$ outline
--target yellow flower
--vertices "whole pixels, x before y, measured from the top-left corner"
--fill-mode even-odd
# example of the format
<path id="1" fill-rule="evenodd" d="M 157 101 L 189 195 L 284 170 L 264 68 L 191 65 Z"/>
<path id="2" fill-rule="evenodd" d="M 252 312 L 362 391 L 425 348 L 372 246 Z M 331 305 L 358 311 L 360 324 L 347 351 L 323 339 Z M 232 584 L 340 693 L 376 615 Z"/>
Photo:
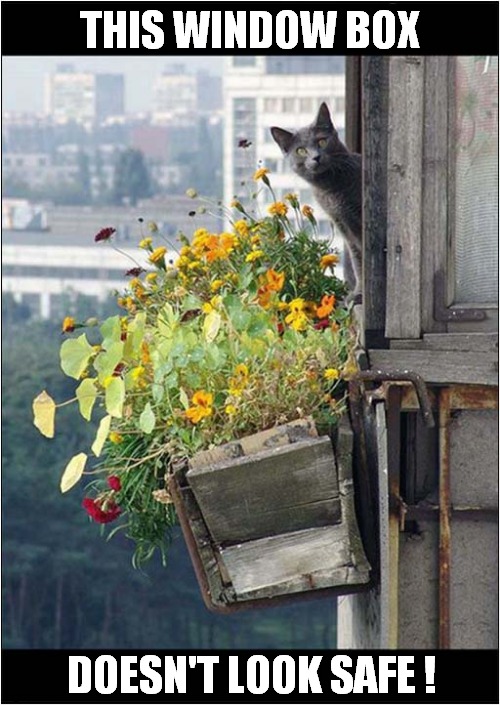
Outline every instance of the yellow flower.
<path id="1" fill-rule="evenodd" d="M 280 216 L 285 217 L 288 211 L 288 207 L 284 202 L 277 201 L 270 205 L 267 210 L 272 215 Z"/>
<path id="2" fill-rule="evenodd" d="M 139 247 L 143 249 L 150 249 L 152 245 L 152 239 L 151 237 L 147 237 L 142 239 L 139 243 Z"/>
<path id="3" fill-rule="evenodd" d="M 253 178 L 256 182 L 257 181 L 261 179 L 265 182 L 267 181 L 267 176 L 265 176 L 269 173 L 269 169 L 265 168 L 266 167 L 262 167 L 258 169 L 254 172 Z"/>
<path id="4" fill-rule="evenodd" d="M 329 254 L 322 256 L 320 262 L 320 266 L 322 269 L 326 269 L 327 267 L 331 267 L 339 262 L 339 258 L 337 255 L 333 254 Z"/>
<path id="5" fill-rule="evenodd" d="M 113 431 L 111 432 L 110 432 L 108 437 L 111 443 L 115 444 L 119 444 L 123 441 L 123 437 L 120 433 Z"/>
<path id="6" fill-rule="evenodd" d="M 224 285 L 224 281 L 221 279 L 216 279 L 211 283 L 210 287 L 211 291 L 216 292 Z"/>
<path id="7" fill-rule="evenodd" d="M 190 255 L 191 253 L 191 247 L 186 245 L 185 245 L 180 249 L 179 254 L 182 257 L 186 257 Z"/>
<path id="8" fill-rule="evenodd" d="M 244 209 L 240 201 L 236 199 L 233 199 L 230 204 L 230 207 L 239 210 L 240 212 L 244 212 Z"/>
<path id="9" fill-rule="evenodd" d="M 298 198 L 297 194 L 291 193 L 287 193 L 284 197 L 285 200 L 289 201 L 292 207 L 298 207 Z"/>
<path id="10" fill-rule="evenodd" d="M 302 207 L 301 211 L 304 216 L 312 220 L 314 219 L 313 211 L 312 207 L 306 204 Z"/>
<path id="11" fill-rule="evenodd" d="M 134 381 L 137 381 L 145 372 L 145 368 L 141 365 L 136 367 L 131 370 L 131 376 Z"/>
<path id="12" fill-rule="evenodd" d="M 240 237 L 247 237 L 249 233 L 248 223 L 244 220 L 240 219 L 234 223 L 233 227 Z"/>
<path id="13" fill-rule="evenodd" d="M 243 377 L 248 378 L 249 374 L 249 371 L 247 365 L 243 363 L 241 363 L 236 366 L 235 370 L 235 374 Z"/>
<path id="14" fill-rule="evenodd" d="M 305 300 L 301 298 L 296 298 L 289 303 L 289 307 L 290 313 L 285 317 L 285 322 L 295 330 L 300 331 L 305 330 L 308 324 L 308 318 L 305 312 L 307 304 Z"/>
<path id="15" fill-rule="evenodd" d="M 254 250 L 246 256 L 245 261 L 248 262 L 252 262 L 264 256 L 265 253 L 261 250 Z"/>
<path id="16" fill-rule="evenodd" d="M 226 414 L 230 416 L 236 414 L 237 412 L 237 408 L 233 405 L 232 404 L 228 404 L 227 406 L 226 404 L 225 410 Z"/>
<path id="17" fill-rule="evenodd" d="M 292 313 L 298 313 L 303 312 L 306 305 L 306 301 L 302 298 L 297 298 L 295 299 L 294 299 L 288 304 L 289 308 Z"/>
<path id="18" fill-rule="evenodd" d="M 329 381 L 333 381 L 338 379 L 340 375 L 339 370 L 335 368 L 327 368 L 324 372 L 324 378 L 328 380 Z"/>
<path id="19" fill-rule="evenodd" d="M 249 373 L 248 367 L 245 363 L 241 363 L 236 366 L 235 371 L 235 376 L 230 378 L 229 382 L 229 386 L 228 390 L 230 395 L 234 397 L 241 397 L 242 394 L 248 383 Z"/>
<path id="20" fill-rule="evenodd" d="M 72 332 L 75 330 L 75 319 L 72 317 L 68 316 L 64 318 L 62 325 L 62 331 L 63 333 Z"/>
<path id="21" fill-rule="evenodd" d="M 156 280 L 158 275 L 156 272 L 151 272 L 146 275 L 145 280 L 146 281 L 151 284 L 155 283 Z"/>
<path id="22" fill-rule="evenodd" d="M 149 231 L 154 233 L 158 232 L 158 228 L 157 224 L 153 221 L 149 221 L 147 225 Z"/>
<path id="23" fill-rule="evenodd" d="M 158 247 L 151 253 L 149 257 L 149 261 L 154 264 L 160 264 L 164 259 L 165 253 L 166 255 L 167 248 L 163 246 L 159 246 L 161 247 Z"/>
<path id="24" fill-rule="evenodd" d="M 301 313 L 295 314 L 291 313 L 285 318 L 285 322 L 290 325 L 293 329 L 298 331 L 302 331 L 306 329 L 308 324 L 308 319 L 305 313 Z"/>
<path id="25" fill-rule="evenodd" d="M 212 407 L 213 403 L 213 394 L 201 390 L 194 393 L 192 400 L 192 405 L 185 411 L 185 415 L 191 422 L 195 424 L 201 421 L 202 419 L 212 415 L 213 411 Z"/>

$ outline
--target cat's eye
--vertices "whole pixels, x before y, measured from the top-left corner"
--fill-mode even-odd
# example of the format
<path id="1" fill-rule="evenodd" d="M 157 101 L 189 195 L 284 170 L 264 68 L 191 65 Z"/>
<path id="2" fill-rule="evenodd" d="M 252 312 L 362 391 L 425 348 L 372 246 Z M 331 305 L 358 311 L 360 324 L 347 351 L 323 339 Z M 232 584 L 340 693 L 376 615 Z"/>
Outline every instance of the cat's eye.
<path id="1" fill-rule="evenodd" d="M 302 156 L 306 156 L 307 154 L 307 149 L 304 147 L 298 147 L 296 151 L 297 155 Z"/>
<path id="2" fill-rule="evenodd" d="M 327 139 L 323 138 L 322 138 L 318 140 L 318 146 L 321 148 L 325 148 L 327 145 Z"/>

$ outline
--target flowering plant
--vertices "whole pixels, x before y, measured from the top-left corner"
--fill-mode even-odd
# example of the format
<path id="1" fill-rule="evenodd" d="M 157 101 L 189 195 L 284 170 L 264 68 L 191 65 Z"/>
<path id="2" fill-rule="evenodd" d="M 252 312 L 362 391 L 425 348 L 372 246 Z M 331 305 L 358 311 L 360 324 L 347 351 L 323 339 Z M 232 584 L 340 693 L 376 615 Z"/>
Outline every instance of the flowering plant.
<path id="1" fill-rule="evenodd" d="M 82 505 L 96 523 L 119 522 L 113 532 L 122 529 L 135 543 L 134 564 L 145 562 L 158 547 L 165 558 L 170 529 L 177 518 L 165 483 L 173 464 L 186 461 L 198 451 L 304 416 L 312 416 L 318 424 L 333 424 L 344 411 L 344 380 L 352 371 L 356 338 L 348 310 L 340 304 L 346 287 L 333 273 L 338 259 L 329 242 L 317 238 L 315 214 L 310 206 L 300 206 L 297 196 L 291 194 L 276 202 L 266 169 L 258 169 L 253 178 L 265 185 L 274 199 L 264 216 L 254 215 L 234 200 L 228 213 L 230 225 L 218 234 L 199 227 L 190 240 L 181 234 L 179 251 L 172 255 L 162 243 L 157 226 L 150 224 L 151 234 L 138 244 L 149 265 L 127 271 L 132 280 L 116 299 L 125 312 L 100 322 L 94 319 L 82 324 L 67 316 L 62 331 L 70 336 L 61 344 L 61 366 L 64 373 L 78 381 L 75 400 L 84 419 L 90 421 L 95 408 L 101 408 L 101 418 L 91 451 L 95 459 L 92 469 L 86 469 L 89 454 L 81 452 L 69 461 L 60 480 L 63 493 L 85 476 L 93 475 Z M 34 402 L 35 423 L 46 436 L 53 436 L 56 404 L 45 391 Z M 94 239 L 112 244 L 114 228 L 103 228 Z M 82 328 L 92 326 L 99 332 L 99 343 L 92 345 Z"/>

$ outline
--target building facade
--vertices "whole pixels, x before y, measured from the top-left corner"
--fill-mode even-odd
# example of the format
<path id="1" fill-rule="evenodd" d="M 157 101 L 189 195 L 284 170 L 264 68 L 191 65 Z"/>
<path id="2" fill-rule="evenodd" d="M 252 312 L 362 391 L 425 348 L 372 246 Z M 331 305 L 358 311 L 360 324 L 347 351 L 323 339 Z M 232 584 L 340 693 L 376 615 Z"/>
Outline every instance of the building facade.
<path id="1" fill-rule="evenodd" d="M 108 118 L 114 116 L 124 115 L 124 76 L 120 74 L 98 74 L 90 72 L 75 71 L 71 64 L 61 64 L 55 73 L 47 75 L 45 81 L 45 113 L 51 117 L 57 123 L 65 123 L 73 120 L 87 125 L 100 124 Z"/>

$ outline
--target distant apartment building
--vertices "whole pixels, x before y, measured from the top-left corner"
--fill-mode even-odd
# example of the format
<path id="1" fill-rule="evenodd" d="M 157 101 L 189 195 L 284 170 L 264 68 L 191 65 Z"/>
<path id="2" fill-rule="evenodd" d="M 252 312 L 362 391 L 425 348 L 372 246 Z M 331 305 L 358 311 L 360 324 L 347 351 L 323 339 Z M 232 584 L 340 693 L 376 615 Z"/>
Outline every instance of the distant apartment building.
<path id="1" fill-rule="evenodd" d="M 220 76 L 215 76 L 205 71 L 200 71 L 196 73 L 188 73 L 184 65 L 180 64 L 175 64 L 165 69 L 161 75 L 157 76 L 153 86 L 153 122 L 160 122 L 172 121 L 174 119 L 189 116 L 193 118 L 196 113 L 220 110 L 222 106 L 222 80 Z"/>
<path id="2" fill-rule="evenodd" d="M 56 72 L 45 76 L 45 113 L 50 116 L 56 123 L 63 123 L 74 121 L 89 125 L 99 124 L 112 116 L 118 116 L 124 114 L 124 76 L 120 74 L 101 74 L 83 71 L 76 71 L 71 64 L 63 64 L 58 66 Z"/>
<path id="3" fill-rule="evenodd" d="M 270 129 L 273 125 L 293 130 L 311 123 L 322 101 L 328 104 L 335 125 L 342 137 L 344 133 L 345 76 L 343 56 L 261 56 L 235 55 L 226 59 L 224 78 L 224 116 L 225 122 L 224 145 L 224 202 L 229 203 L 235 195 L 244 200 L 249 189 L 255 188 L 255 183 L 250 183 L 253 172 L 260 165 L 270 169 L 273 188 L 278 199 L 291 190 L 298 194 L 302 203 L 314 204 L 310 187 L 290 170 L 271 134 Z M 320 232 L 326 236 L 331 234 L 330 222 L 317 210 Z"/>
<path id="4" fill-rule="evenodd" d="M 81 295 L 105 301 L 113 290 L 123 291 L 127 284 L 126 271 L 135 266 L 149 267 L 146 252 L 138 248 L 139 239 L 150 234 L 147 223 L 154 220 L 160 231 L 154 236 L 157 242 L 167 247 L 167 260 L 176 261 L 181 244 L 177 237 L 179 232 L 190 234 L 198 227 L 214 227 L 214 222 L 209 214 L 189 215 L 193 208 L 197 208 L 200 202 L 184 196 L 166 196 L 161 199 L 150 199 L 134 207 L 87 207 L 70 206 L 56 207 L 36 205 L 20 199 L 2 199 L 2 293 L 11 295 L 18 302 L 28 306 L 34 316 L 44 318 L 68 315 L 68 310 L 64 308 L 74 298 Z M 101 228 L 108 226 L 116 228 L 113 239 L 120 251 L 106 243 L 95 243 L 94 236 Z"/>

